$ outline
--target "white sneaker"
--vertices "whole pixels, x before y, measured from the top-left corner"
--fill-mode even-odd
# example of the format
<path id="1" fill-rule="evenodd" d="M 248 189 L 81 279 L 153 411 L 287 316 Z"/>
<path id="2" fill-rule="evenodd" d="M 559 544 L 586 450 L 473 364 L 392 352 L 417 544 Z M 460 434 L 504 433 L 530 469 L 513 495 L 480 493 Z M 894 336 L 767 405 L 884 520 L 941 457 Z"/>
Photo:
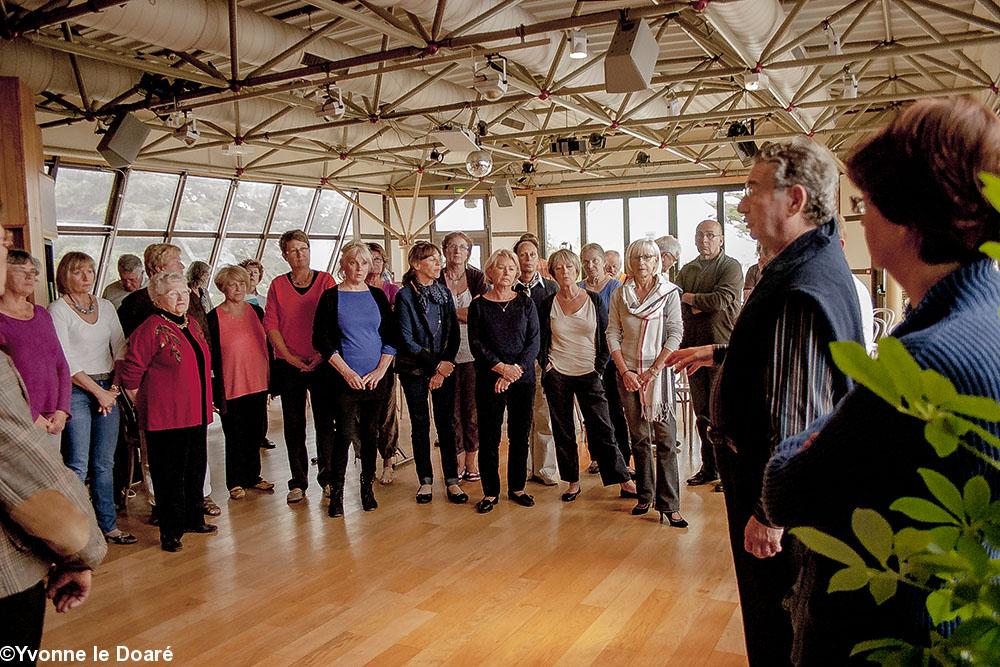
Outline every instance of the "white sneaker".
<path id="1" fill-rule="evenodd" d="M 292 488 L 288 493 L 286 498 L 286 502 L 290 504 L 300 502 L 305 498 L 305 494 L 303 490 L 299 488 Z"/>

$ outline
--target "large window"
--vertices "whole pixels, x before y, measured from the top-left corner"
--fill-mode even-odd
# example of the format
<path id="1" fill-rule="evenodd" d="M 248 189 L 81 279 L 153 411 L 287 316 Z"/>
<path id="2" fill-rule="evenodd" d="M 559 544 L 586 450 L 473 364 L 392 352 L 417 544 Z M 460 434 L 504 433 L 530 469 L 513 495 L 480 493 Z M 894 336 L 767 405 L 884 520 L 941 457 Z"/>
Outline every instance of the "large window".
<path id="1" fill-rule="evenodd" d="M 216 178 L 188 177 L 181 198 L 175 228 L 181 231 L 216 231 L 219 226 L 231 181 Z"/>
<path id="2" fill-rule="evenodd" d="M 440 246 L 445 236 L 451 231 L 463 231 L 472 239 L 468 264 L 480 269 L 489 250 L 487 227 L 486 199 L 479 197 L 468 197 L 449 207 L 453 199 L 449 198 L 432 198 L 430 204 L 431 216 L 443 211 L 435 220 L 429 237 Z M 415 226 L 422 224 L 416 219 Z M 402 274 L 397 270 L 397 277 Z"/>
<path id="3" fill-rule="evenodd" d="M 351 205 L 347 200 L 334 190 L 322 190 L 310 230 L 310 234 L 326 234 L 336 236 L 340 235 L 343 227 L 349 220 L 348 211 Z"/>
<path id="4" fill-rule="evenodd" d="M 58 266 L 58 262 L 67 252 L 74 251 L 84 252 L 94 259 L 95 266 L 101 261 L 102 251 L 106 238 L 105 236 L 83 235 L 66 235 L 59 236 L 54 245 L 54 257 L 55 265 Z"/>
<path id="5" fill-rule="evenodd" d="M 544 205 L 545 226 L 544 231 L 543 249 L 545 257 L 562 248 L 568 248 L 578 253 L 581 246 L 580 207 L 578 202 L 559 202 Z"/>
<path id="6" fill-rule="evenodd" d="M 740 190 L 724 192 L 725 239 L 725 250 L 726 254 L 737 259 L 741 264 L 745 275 L 747 269 L 757 261 L 756 246 L 756 241 L 751 237 L 743 215 L 737 209 L 744 192 Z"/>
<path id="7" fill-rule="evenodd" d="M 624 251 L 624 201 L 620 199 L 603 199 L 601 200 L 590 200 L 585 203 L 586 237 L 588 243 L 598 243 L 605 251 L 609 250 Z M 580 247 L 573 249 L 579 253 Z"/>
<path id="8" fill-rule="evenodd" d="M 628 243 L 644 238 L 654 239 L 667 234 L 669 227 L 669 196 L 647 196 L 629 198 L 629 232 Z"/>
<path id="9" fill-rule="evenodd" d="M 681 253 L 680 264 L 682 265 L 696 258 L 698 254 L 695 242 L 695 236 L 697 225 L 702 221 L 707 219 L 718 220 L 717 211 L 717 193 L 713 192 L 682 194 L 677 195 L 677 230 L 675 234 L 681 245 Z"/>
<path id="10" fill-rule="evenodd" d="M 166 230 L 168 225 L 180 175 L 135 171 L 129 175 L 119 215 L 118 226 L 125 229 Z"/>
<path id="11" fill-rule="evenodd" d="M 58 226 L 105 226 L 109 201 L 114 182 L 113 172 L 67 168 L 59 168 L 55 188 L 56 217 Z"/>
<path id="12" fill-rule="evenodd" d="M 235 197 L 229 213 L 228 232 L 251 232 L 262 233 L 276 186 L 274 184 L 243 181 L 238 183 Z"/>
<path id="13" fill-rule="evenodd" d="M 310 188 L 287 186 L 282 186 L 269 232 L 279 234 L 292 229 L 305 229 L 308 215 L 316 191 Z"/>

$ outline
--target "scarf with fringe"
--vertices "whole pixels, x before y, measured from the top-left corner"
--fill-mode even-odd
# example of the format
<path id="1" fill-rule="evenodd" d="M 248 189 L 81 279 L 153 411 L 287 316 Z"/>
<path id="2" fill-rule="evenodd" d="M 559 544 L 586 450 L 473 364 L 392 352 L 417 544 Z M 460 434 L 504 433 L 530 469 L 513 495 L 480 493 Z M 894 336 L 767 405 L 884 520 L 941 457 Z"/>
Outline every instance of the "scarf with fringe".
<path id="1" fill-rule="evenodd" d="M 624 305 L 630 314 L 642 320 L 639 339 L 635 344 L 636 356 L 638 363 L 636 371 L 640 374 L 651 367 L 662 350 L 665 332 L 663 315 L 669 295 L 680 289 L 668 280 L 663 274 L 659 274 L 652 289 L 640 303 L 635 282 L 630 277 L 621 288 Z M 641 391 L 642 418 L 652 422 L 666 422 L 669 416 L 675 416 L 675 377 L 672 369 L 667 367 Z"/>

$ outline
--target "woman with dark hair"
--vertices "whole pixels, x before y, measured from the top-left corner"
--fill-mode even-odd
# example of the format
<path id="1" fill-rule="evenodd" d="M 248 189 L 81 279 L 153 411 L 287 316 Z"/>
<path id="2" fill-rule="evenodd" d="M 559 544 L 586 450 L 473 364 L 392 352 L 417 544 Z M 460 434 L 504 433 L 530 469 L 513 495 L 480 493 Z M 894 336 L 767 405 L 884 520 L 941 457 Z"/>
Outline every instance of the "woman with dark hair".
<path id="1" fill-rule="evenodd" d="M 63 437 L 63 453 L 66 464 L 83 481 L 91 477 L 91 490 L 99 525 L 110 543 L 123 545 L 134 544 L 138 539 L 118 528 L 114 498 L 114 456 L 118 441 L 120 416 L 117 400 L 120 392 L 115 381 L 115 365 L 125 354 L 126 342 L 118 317 L 111 302 L 91 294 L 96 279 L 94 259 L 82 252 L 68 252 L 61 258 L 56 271 L 57 289 L 62 296 L 49 306 L 49 311 L 68 363 L 73 385 L 70 401 L 71 419 L 67 422 Z"/>
<path id="2" fill-rule="evenodd" d="M 986 241 L 1000 241 L 1000 213 L 982 196 L 979 172 L 1000 173 L 1000 121 L 992 111 L 974 99 L 962 98 L 919 101 L 892 119 L 887 127 L 857 148 L 847 161 L 847 173 L 863 194 L 851 200 L 861 219 L 874 266 L 883 268 L 900 283 L 912 301 L 904 320 L 892 332 L 921 367 L 942 374 L 960 394 L 1000 399 L 1000 328 L 997 317 L 1000 304 L 1000 276 L 993 261 L 977 250 Z M 780 445 L 767 466 L 762 497 L 767 515 L 775 527 L 813 526 L 862 550 L 850 527 L 854 508 L 873 508 L 891 521 L 899 517 L 889 507 L 898 498 L 928 494 L 917 468 L 930 468 L 943 474 L 961 489 L 972 475 L 984 475 L 991 489 L 1000 488 L 998 468 L 962 449 L 941 459 L 924 439 L 925 421 L 901 413 L 866 388 L 856 386 L 837 406 L 834 412 Z M 926 647 L 932 627 L 924 603 L 928 592 L 903 585 L 891 599 L 876 607 L 867 589 L 827 594 L 829 577 L 842 566 L 806 550 L 792 601 L 793 663 L 846 663 L 853 646 L 860 641 L 890 637 Z M 970 432 L 967 441 L 987 458 L 998 459 L 997 450 Z M 981 424 L 995 436 L 1000 435 L 999 424 L 985 421 Z"/>
<path id="3" fill-rule="evenodd" d="M 392 391 L 389 395 L 389 404 L 386 415 L 386 422 L 380 426 L 379 439 L 379 450 L 383 463 L 382 473 L 379 479 L 380 484 L 392 484 L 394 472 L 395 455 L 398 449 L 399 428 L 398 422 L 396 392 Z M 400 290 L 399 286 L 392 282 L 392 274 L 388 267 L 385 250 L 382 245 L 376 242 L 366 242 L 372 256 L 372 265 L 366 280 L 367 284 L 382 290 L 388 298 L 390 305 L 394 307 L 396 298 Z"/>
<path id="4" fill-rule="evenodd" d="M 493 253 L 484 266 L 493 289 L 471 302 L 468 325 L 470 347 L 475 358 L 476 378 L 476 407 L 479 418 L 480 459 L 484 497 L 475 505 L 478 513 L 490 512 L 499 502 L 500 483 L 499 472 L 499 448 L 504 412 L 507 412 L 508 457 L 507 474 L 509 499 L 525 507 L 534 506 L 533 497 L 523 492 L 526 480 L 532 410 L 535 388 L 535 364 L 539 348 L 539 330 L 537 312 L 529 296 L 512 291 L 519 272 L 518 259 L 511 250 L 501 249 Z"/>
<path id="5" fill-rule="evenodd" d="M 441 463 L 449 502 L 466 503 L 469 497 L 460 488 L 454 449 L 454 430 L 453 421 L 455 396 L 454 357 L 459 345 L 458 321 L 451 295 L 437 280 L 441 271 L 441 250 L 433 243 L 417 242 L 408 253 L 409 268 L 403 278 L 404 285 L 396 301 L 396 314 L 399 323 L 400 341 L 397 368 L 411 418 L 411 441 L 420 486 L 416 495 L 416 503 L 425 504 L 432 500 L 433 473 L 430 451 L 430 416 L 428 412 L 428 393 L 432 399 L 435 424 L 440 444 Z"/>
<path id="6" fill-rule="evenodd" d="M 560 478 L 569 483 L 569 487 L 562 497 L 563 502 L 573 502 L 580 493 L 579 461 L 574 412 L 574 399 L 579 403 L 587 434 L 587 446 L 593 460 L 597 462 L 605 486 L 621 484 L 623 497 L 635 497 L 635 487 L 616 444 L 604 388 L 603 375 L 609 356 L 606 338 L 607 317 L 596 294 L 583 289 L 576 283 L 580 273 L 580 260 L 571 250 L 561 249 L 549 256 L 549 269 L 559 286 L 557 293 L 543 300 L 539 313 L 541 337 L 539 358 L 543 373 L 542 380 L 552 422 Z"/>
<path id="7" fill-rule="evenodd" d="M 454 427 L 459 473 L 465 480 L 477 482 L 480 478 L 477 455 L 479 449 L 478 422 L 475 401 L 475 373 L 467 326 L 469 306 L 473 299 L 489 290 L 484 273 L 468 264 L 473 244 L 471 238 L 462 231 L 454 231 L 444 237 L 442 247 L 445 257 L 445 265 L 437 281 L 446 285 L 454 298 L 460 333 L 459 347 L 455 357 L 455 394 Z"/>
<path id="8" fill-rule="evenodd" d="M 313 331 L 313 344 L 324 362 L 335 370 L 333 385 L 333 406 L 338 426 L 330 469 L 331 498 L 328 512 L 331 517 L 344 516 L 343 492 L 349 450 L 352 443 L 358 447 L 361 461 L 360 492 L 363 511 L 371 511 L 379 507 L 372 489 L 374 479 L 379 429 L 385 421 L 395 377 L 388 371 L 396 353 L 394 317 L 387 298 L 382 291 L 366 284 L 371 265 L 371 253 L 364 242 L 354 241 L 343 247 L 340 264 L 344 279 L 339 285 L 324 292 L 317 307 Z"/>
<path id="9" fill-rule="evenodd" d="M 366 279 L 367 284 L 382 290 L 388 298 L 390 305 L 394 306 L 396 297 L 401 288 L 392 281 L 392 273 L 389 267 L 386 252 L 382 245 L 376 242 L 366 242 L 372 257 L 372 263 L 369 274 Z"/>
<path id="10" fill-rule="evenodd" d="M 258 287 L 264 276 L 264 268 L 262 263 L 254 259 L 247 258 L 239 262 L 237 265 L 247 271 L 250 281 L 245 298 L 247 302 L 257 306 L 263 310 L 266 305 L 266 295 L 259 294 Z"/>

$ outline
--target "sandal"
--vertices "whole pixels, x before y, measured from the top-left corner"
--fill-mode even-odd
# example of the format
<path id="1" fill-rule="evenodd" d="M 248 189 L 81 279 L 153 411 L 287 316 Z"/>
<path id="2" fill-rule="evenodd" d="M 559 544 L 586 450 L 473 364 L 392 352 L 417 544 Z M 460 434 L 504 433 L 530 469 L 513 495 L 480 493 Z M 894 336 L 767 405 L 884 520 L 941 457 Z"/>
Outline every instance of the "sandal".
<path id="1" fill-rule="evenodd" d="M 468 481 L 478 481 L 482 478 L 478 471 L 468 471 L 467 469 L 463 476 L 464 479 Z"/>
<path id="2" fill-rule="evenodd" d="M 203 500 L 203 514 L 210 516 L 219 516 L 222 512 L 221 508 L 214 502 L 210 496 L 206 496 Z"/>

